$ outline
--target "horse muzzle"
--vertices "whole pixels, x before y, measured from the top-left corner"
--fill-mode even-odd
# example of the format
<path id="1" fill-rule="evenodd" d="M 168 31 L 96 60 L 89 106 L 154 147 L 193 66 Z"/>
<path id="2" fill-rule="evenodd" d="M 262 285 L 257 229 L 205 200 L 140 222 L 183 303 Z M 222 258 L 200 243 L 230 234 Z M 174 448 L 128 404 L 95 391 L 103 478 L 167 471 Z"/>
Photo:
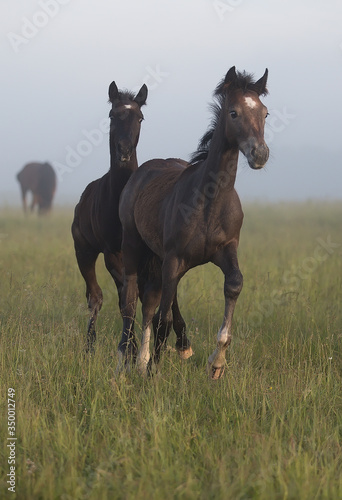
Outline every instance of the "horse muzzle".
<path id="1" fill-rule="evenodd" d="M 117 157 L 119 161 L 123 163 L 126 162 L 130 161 L 131 158 L 133 153 L 133 148 L 128 146 L 123 146 L 119 144 L 117 151 Z"/>
<path id="2" fill-rule="evenodd" d="M 258 146 L 255 146 L 249 149 L 245 154 L 244 150 L 243 152 L 247 159 L 249 166 L 253 169 L 259 169 L 263 168 L 268 160 L 269 156 L 269 149 L 268 147 L 265 143 Z"/>
<path id="3" fill-rule="evenodd" d="M 126 162 L 130 161 L 131 157 L 131 154 L 124 154 L 119 157 L 119 161 L 123 163 Z"/>

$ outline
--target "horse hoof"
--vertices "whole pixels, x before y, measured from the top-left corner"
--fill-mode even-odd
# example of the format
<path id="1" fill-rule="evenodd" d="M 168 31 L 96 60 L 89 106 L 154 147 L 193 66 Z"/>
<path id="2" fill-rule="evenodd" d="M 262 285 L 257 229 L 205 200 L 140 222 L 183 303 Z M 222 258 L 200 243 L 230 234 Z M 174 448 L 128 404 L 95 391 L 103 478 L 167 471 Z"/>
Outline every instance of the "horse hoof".
<path id="1" fill-rule="evenodd" d="M 216 380 L 220 379 L 223 375 L 225 370 L 225 367 L 223 366 L 219 367 L 215 367 L 215 366 L 209 364 L 207 369 L 208 375 L 211 380 Z"/>
<path id="2" fill-rule="evenodd" d="M 148 360 L 145 358 L 140 359 L 139 356 L 136 363 L 137 369 L 137 370 L 141 376 L 146 377 L 148 374 L 148 370 L 149 360 Z"/>
<path id="3" fill-rule="evenodd" d="M 115 374 L 118 375 L 122 373 L 126 370 L 126 366 L 125 357 L 121 351 L 118 351 L 118 358 Z"/>
<path id="4" fill-rule="evenodd" d="M 180 358 L 180 359 L 185 360 L 189 358 L 194 354 L 192 349 L 191 346 L 188 348 L 183 350 L 181 349 L 177 349 L 178 354 Z"/>
<path id="5" fill-rule="evenodd" d="M 95 354 L 95 348 L 92 346 L 86 345 L 85 350 L 86 355 L 90 355 L 90 356 Z"/>
<path id="6" fill-rule="evenodd" d="M 95 352 L 94 344 L 96 341 L 96 332 L 94 331 L 88 331 L 87 336 L 87 340 L 85 350 L 87 354 L 94 354 Z"/>

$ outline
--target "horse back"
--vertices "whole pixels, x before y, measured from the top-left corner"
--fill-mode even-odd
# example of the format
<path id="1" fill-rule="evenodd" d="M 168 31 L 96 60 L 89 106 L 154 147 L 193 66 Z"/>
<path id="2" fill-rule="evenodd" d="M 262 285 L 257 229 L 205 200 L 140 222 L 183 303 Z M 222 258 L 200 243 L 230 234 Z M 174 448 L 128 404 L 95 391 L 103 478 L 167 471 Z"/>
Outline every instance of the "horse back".
<path id="1" fill-rule="evenodd" d="M 162 252 L 161 248 L 162 244 L 161 238 L 157 239 L 155 235 L 162 235 L 162 230 L 163 220 L 162 213 L 171 192 L 175 184 L 188 164 L 184 161 L 176 159 L 155 159 L 146 162 L 133 174 L 123 191 L 120 202 L 119 213 L 121 221 L 125 231 L 129 231 L 137 229 L 143 240 L 148 241 L 151 249 L 160 256 Z"/>
<path id="2" fill-rule="evenodd" d="M 27 191 L 29 190 L 36 193 L 39 182 L 39 175 L 42 167 L 42 163 L 33 162 L 24 166 L 21 171 L 17 175 L 17 179 L 24 190 Z"/>

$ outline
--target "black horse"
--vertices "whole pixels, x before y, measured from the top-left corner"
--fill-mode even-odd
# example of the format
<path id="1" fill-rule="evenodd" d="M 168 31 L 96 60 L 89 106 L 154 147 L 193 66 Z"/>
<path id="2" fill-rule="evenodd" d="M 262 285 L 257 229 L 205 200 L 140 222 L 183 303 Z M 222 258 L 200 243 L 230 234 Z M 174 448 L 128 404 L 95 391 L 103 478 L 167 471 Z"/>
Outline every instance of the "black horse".
<path id="1" fill-rule="evenodd" d="M 162 263 L 161 279 L 154 280 L 143 296 L 143 331 L 141 348 L 138 357 L 138 368 L 145 374 L 151 362 L 149 348 L 151 325 L 156 308 L 160 304 L 157 316 L 158 330 L 155 339 L 154 361 L 159 362 L 161 349 L 166 343 L 172 320 L 171 306 L 181 277 L 191 268 L 210 262 L 220 267 L 225 277 L 224 287 L 225 307 L 222 325 L 217 336 L 217 347 L 209 357 L 208 370 L 212 379 L 220 378 L 224 370 L 225 352 L 231 341 L 231 323 L 236 302 L 242 288 L 243 278 L 238 266 L 237 251 L 243 215 L 239 198 L 234 188 L 239 151 L 245 155 L 251 168 L 258 169 L 264 166 L 270 154 L 264 139 L 264 128 L 267 110 L 259 99 L 259 95 L 266 95 L 267 71 L 257 82 L 247 73 L 237 73 L 233 66 L 214 91 L 217 99 L 212 127 L 204 136 L 190 166 L 186 168 L 177 160 L 151 160 L 142 165 L 130 179 L 122 193 L 120 204 L 120 217 L 123 229 L 123 241 L 122 246 L 125 274 L 122 298 L 123 331 L 119 349 L 119 358 L 126 359 L 138 295 L 137 277 L 141 264 L 141 258 L 147 247 Z"/>
<path id="2" fill-rule="evenodd" d="M 90 316 L 87 334 L 87 350 L 92 350 L 96 338 L 95 327 L 97 316 L 102 306 L 103 297 L 101 289 L 96 279 L 95 264 L 99 254 L 103 252 L 106 267 L 115 281 L 119 296 L 119 303 L 123 281 L 123 269 L 121 249 L 122 230 L 118 212 L 119 200 L 122 190 L 133 172 L 138 168 L 136 149 L 138 143 L 141 125 L 143 118 L 141 108 L 146 102 L 148 90 L 144 83 L 136 96 L 129 91 L 119 91 L 116 85 L 113 81 L 109 88 L 109 100 L 112 105 L 109 116 L 111 121 L 110 128 L 110 169 L 104 176 L 90 183 L 83 193 L 75 209 L 74 219 L 72 225 L 72 233 L 78 265 L 81 273 L 86 283 L 86 294 Z"/>
<path id="3" fill-rule="evenodd" d="M 138 169 L 136 150 L 139 138 L 141 125 L 143 118 L 141 108 L 146 102 L 148 90 L 145 83 L 135 97 L 131 92 L 119 90 L 113 81 L 109 88 L 109 101 L 113 105 L 109 115 L 111 120 L 110 131 L 110 170 L 101 178 L 94 181 L 87 186 L 76 208 L 72 228 L 72 232 L 77 260 L 80 271 L 86 283 L 86 295 L 90 316 L 87 332 L 87 351 L 92 351 L 96 336 L 95 328 L 97 316 L 102 306 L 103 298 L 102 291 L 96 279 L 95 266 L 99 253 L 103 252 L 106 267 L 113 278 L 117 288 L 119 297 L 119 307 L 121 303 L 121 294 L 123 283 L 123 266 L 121 249 L 122 235 L 122 229 L 119 217 L 119 200 L 122 190 L 133 172 Z M 173 325 L 178 338 L 178 342 L 180 357 L 187 358 L 193 353 L 187 349 L 189 343 L 185 333 L 186 326 L 178 308 L 176 296 L 172 304 L 173 317 Z M 141 269 L 139 285 L 141 297 L 145 288 L 149 286 L 144 276 L 151 275 L 153 259 L 146 258 L 149 264 Z M 136 357 L 137 348 L 133 336 L 130 346 L 132 359 Z"/>

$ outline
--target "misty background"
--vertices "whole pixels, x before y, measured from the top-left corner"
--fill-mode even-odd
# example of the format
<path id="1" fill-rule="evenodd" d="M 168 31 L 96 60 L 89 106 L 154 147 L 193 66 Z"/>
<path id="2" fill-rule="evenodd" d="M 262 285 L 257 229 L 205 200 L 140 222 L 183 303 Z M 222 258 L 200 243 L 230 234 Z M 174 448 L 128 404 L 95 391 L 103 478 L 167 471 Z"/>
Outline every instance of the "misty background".
<path id="1" fill-rule="evenodd" d="M 127 0 L 123 1 L 57 0 L 19 0 L 0 4 L 1 56 L 1 154 L 0 207 L 21 204 L 19 186 L 15 176 L 27 162 L 50 161 L 59 176 L 55 204 L 75 204 L 88 183 L 104 174 L 109 168 L 108 105 L 108 88 L 113 79 L 120 89 L 138 90 L 146 82 L 149 92 L 138 148 L 139 164 L 151 158 L 179 157 L 187 160 L 210 123 L 210 112 L 208 108 L 214 88 L 231 66 L 253 73 L 259 79 L 267 66 L 269 70 L 268 86 L 270 94 L 262 99 L 269 111 L 265 136 L 272 155 L 263 171 L 252 171 L 241 155 L 236 187 L 242 200 L 277 201 L 281 200 L 340 199 L 342 182 L 341 164 L 342 18 L 342 2 L 335 0 L 307 0 L 282 2 L 273 0 Z"/>

